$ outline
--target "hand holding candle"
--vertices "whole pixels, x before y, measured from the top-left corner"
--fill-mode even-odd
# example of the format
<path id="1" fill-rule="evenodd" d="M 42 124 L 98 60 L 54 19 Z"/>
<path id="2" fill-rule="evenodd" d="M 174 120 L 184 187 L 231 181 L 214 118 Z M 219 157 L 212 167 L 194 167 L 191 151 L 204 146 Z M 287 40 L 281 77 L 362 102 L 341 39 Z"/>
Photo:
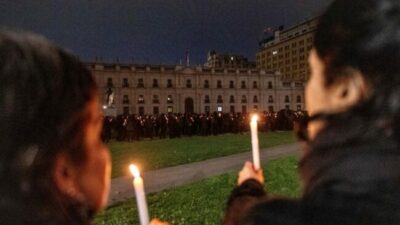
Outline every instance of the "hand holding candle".
<path id="1" fill-rule="evenodd" d="M 251 119 L 250 125 L 251 131 L 251 139 L 252 147 L 253 161 L 255 171 L 260 169 L 260 163 L 259 148 L 258 133 L 257 122 L 258 118 L 257 115 L 253 115 Z"/>
<path id="2" fill-rule="evenodd" d="M 140 173 L 138 169 L 135 165 L 131 164 L 129 168 L 131 172 L 134 177 L 133 184 L 135 191 L 136 198 L 139 215 L 140 223 L 142 225 L 148 225 L 149 223 L 149 218 L 148 211 L 144 189 L 143 180 L 140 175 Z"/>
<path id="3" fill-rule="evenodd" d="M 244 182 L 249 179 L 253 179 L 256 180 L 262 184 L 264 184 L 264 177 L 262 169 L 256 170 L 255 171 L 253 164 L 247 160 L 238 175 L 238 181 L 237 179 L 238 185 L 240 185 Z"/>

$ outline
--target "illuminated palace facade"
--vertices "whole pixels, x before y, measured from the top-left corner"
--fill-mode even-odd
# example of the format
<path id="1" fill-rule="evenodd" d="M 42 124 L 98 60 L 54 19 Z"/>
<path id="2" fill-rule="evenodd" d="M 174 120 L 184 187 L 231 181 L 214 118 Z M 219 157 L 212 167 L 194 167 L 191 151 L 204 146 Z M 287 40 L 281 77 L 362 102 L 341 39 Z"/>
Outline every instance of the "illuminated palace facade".
<path id="1" fill-rule="evenodd" d="M 276 111 L 287 108 L 294 110 L 304 110 L 304 82 L 282 82 L 280 73 L 273 73 L 255 69 L 221 69 L 202 67 L 166 66 L 162 65 L 145 65 L 110 63 L 87 63 L 92 72 L 100 89 L 100 94 L 105 108 L 112 108 L 117 115 L 124 114 L 157 114 L 170 112 L 175 113 L 193 113 L 222 112 L 227 113 L 231 112 Z M 112 100 L 108 97 L 112 92 Z"/>

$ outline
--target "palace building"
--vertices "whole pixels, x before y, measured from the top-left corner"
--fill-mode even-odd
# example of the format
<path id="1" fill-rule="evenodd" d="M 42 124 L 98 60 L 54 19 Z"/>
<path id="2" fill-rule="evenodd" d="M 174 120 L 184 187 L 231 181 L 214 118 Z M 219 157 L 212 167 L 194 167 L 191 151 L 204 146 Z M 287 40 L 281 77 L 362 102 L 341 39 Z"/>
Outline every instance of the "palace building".
<path id="1" fill-rule="evenodd" d="M 279 28 L 275 30 L 273 35 L 263 40 L 260 44 L 260 48 L 256 55 L 256 64 L 258 69 L 262 69 L 276 71 L 282 75 L 282 80 L 287 81 L 307 81 L 309 74 L 308 58 L 309 52 L 313 46 L 313 38 L 320 17 L 316 17 L 287 29 Z"/>
<path id="2" fill-rule="evenodd" d="M 268 72 L 256 69 L 237 69 L 197 67 L 170 66 L 160 65 L 146 65 L 111 63 L 96 63 L 87 63 L 94 76 L 101 92 L 100 97 L 105 108 L 113 109 L 116 114 L 156 114 L 173 112 L 174 113 L 195 113 L 220 112 L 227 113 L 232 112 L 277 111 L 281 109 L 304 110 L 304 83 L 300 81 L 294 82 L 282 81 L 281 74 Z"/>

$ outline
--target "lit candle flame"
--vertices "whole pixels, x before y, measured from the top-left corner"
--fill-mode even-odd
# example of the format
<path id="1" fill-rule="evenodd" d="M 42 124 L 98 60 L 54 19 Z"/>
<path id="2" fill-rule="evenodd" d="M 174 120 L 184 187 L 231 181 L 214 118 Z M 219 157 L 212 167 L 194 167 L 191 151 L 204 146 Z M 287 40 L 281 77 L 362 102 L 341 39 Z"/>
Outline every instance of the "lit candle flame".
<path id="1" fill-rule="evenodd" d="M 130 171 L 134 177 L 140 177 L 140 172 L 138 168 L 138 167 L 133 164 L 132 163 L 129 167 Z"/>
<path id="2" fill-rule="evenodd" d="M 253 115 L 251 119 L 251 120 L 252 123 L 256 123 L 258 119 L 258 116 L 257 115 Z"/>

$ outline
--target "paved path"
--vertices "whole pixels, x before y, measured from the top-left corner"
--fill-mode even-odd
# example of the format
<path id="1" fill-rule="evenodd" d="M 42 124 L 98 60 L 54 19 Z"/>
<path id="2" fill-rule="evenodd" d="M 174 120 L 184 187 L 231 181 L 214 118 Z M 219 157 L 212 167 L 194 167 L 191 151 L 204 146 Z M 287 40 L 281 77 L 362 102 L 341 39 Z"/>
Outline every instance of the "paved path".
<path id="1" fill-rule="evenodd" d="M 191 183 L 208 177 L 222 174 L 233 171 L 238 171 L 243 165 L 246 160 L 252 160 L 251 151 L 243 153 L 237 154 L 224 157 L 216 158 L 204 161 L 181 165 L 152 171 L 144 172 L 143 175 L 145 185 L 146 193 L 158 192 L 166 189 Z M 120 201 L 123 201 L 133 197 L 134 193 L 132 185 L 132 177 L 120 177 L 112 180 L 108 205 L 110 205 Z M 298 152 L 300 146 L 297 143 L 295 144 L 284 145 L 261 150 L 260 153 L 260 158 L 262 162 L 288 155 L 293 154 Z"/>

